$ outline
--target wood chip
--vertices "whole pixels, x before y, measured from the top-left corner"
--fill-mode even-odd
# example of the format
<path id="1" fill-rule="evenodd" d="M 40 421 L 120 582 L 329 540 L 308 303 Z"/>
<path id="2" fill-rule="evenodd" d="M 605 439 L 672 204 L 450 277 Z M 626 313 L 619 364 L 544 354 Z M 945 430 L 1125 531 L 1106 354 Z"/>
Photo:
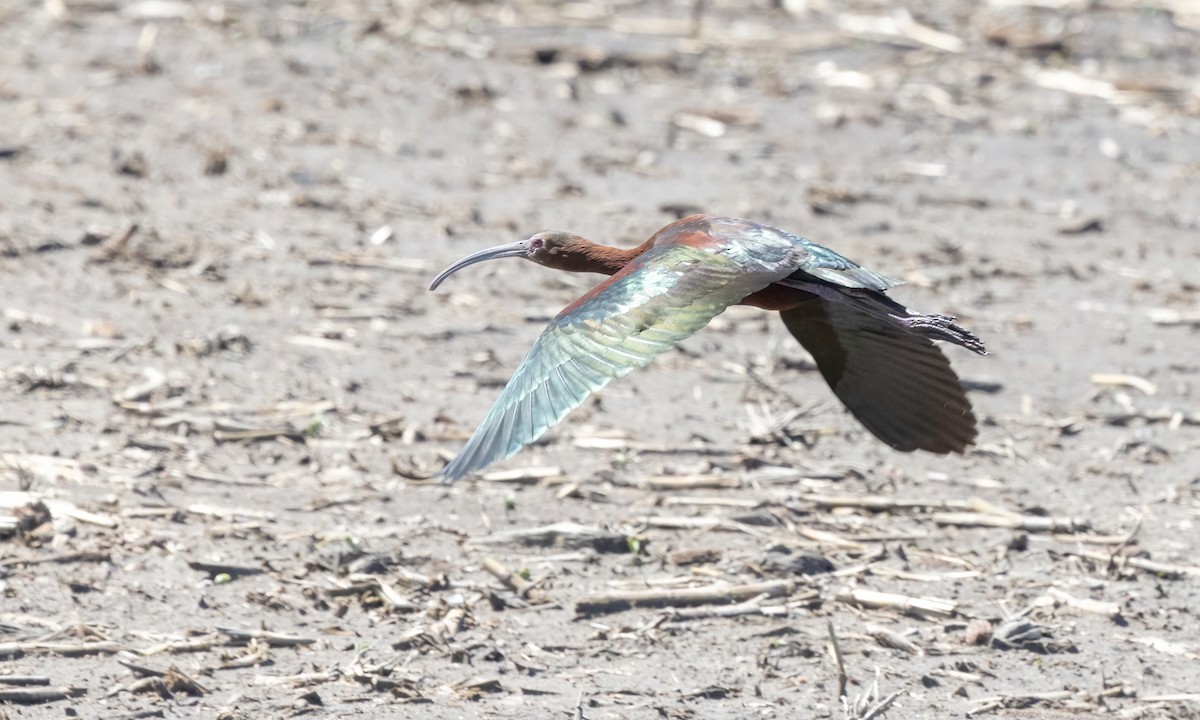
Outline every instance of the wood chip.
<path id="1" fill-rule="evenodd" d="M 507 531 L 479 538 L 472 538 L 470 543 L 487 545 L 500 544 L 514 544 L 526 546 L 572 548 L 590 547 L 602 553 L 630 552 L 628 536 L 594 526 L 586 526 L 569 522 L 563 522 L 545 526 Z"/>
<path id="2" fill-rule="evenodd" d="M 1003 528 L 1033 532 L 1044 532 L 1051 533 L 1085 531 L 1090 528 L 1090 523 L 1081 519 L 1020 515 L 998 515 L 982 513 L 936 513 L 931 517 L 936 524 L 965 527 L 988 527 Z"/>
<path id="3" fill-rule="evenodd" d="M 837 593 L 836 599 L 842 602 L 868 608 L 897 610 L 903 613 L 923 618 L 941 618 L 953 616 L 957 609 L 957 603 L 951 600 L 936 598 L 906 596 L 897 594 L 880 592 L 859 588 L 845 588 Z"/>
<path id="4" fill-rule="evenodd" d="M 847 13 L 839 14 L 837 18 L 837 27 L 844 32 L 859 37 L 897 41 L 907 44 L 924 46 L 947 53 L 963 53 L 965 42 L 959 37 L 933 29 L 916 21 L 905 8 L 895 10 L 890 16 L 876 16 L 856 15 Z"/>
<path id="5" fill-rule="evenodd" d="M 1093 384 L 1103 386 L 1131 387 L 1140 391 L 1145 395 L 1150 396 L 1157 394 L 1157 387 L 1146 379 L 1133 375 L 1109 373 L 1098 373 L 1092 375 L 1090 379 Z"/>
<path id="6" fill-rule="evenodd" d="M 497 560 L 489 557 L 484 559 L 483 566 L 484 570 L 498 579 L 503 584 L 522 598 L 537 601 L 544 601 L 540 591 L 533 582 L 518 574 L 512 572 Z"/>
<path id="7" fill-rule="evenodd" d="M 62 686 L 53 688 L 8 688 L 0 689 L 0 704 L 31 705 L 47 703 L 81 696 L 87 694 L 87 689 L 82 687 L 74 687 Z"/>
<path id="8" fill-rule="evenodd" d="M 1200 327 L 1200 309 L 1192 310 L 1178 310 L 1166 308 L 1157 308 L 1149 311 L 1149 316 L 1152 322 L 1158 325 L 1171 326 L 1183 326 Z"/>
<path id="9" fill-rule="evenodd" d="M 575 614 L 583 616 L 625 611 L 637 607 L 681 607 L 739 602 L 761 595 L 768 597 L 788 596 L 794 592 L 795 584 L 791 581 L 776 580 L 767 582 L 744 585 L 720 585 L 694 588 L 645 590 L 609 593 L 582 599 L 576 603 Z"/>

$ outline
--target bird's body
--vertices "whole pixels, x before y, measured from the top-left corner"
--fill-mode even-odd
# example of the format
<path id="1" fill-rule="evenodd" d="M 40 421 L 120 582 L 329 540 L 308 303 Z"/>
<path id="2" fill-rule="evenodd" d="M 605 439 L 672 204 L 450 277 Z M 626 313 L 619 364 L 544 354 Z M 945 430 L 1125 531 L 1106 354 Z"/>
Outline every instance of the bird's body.
<path id="1" fill-rule="evenodd" d="M 598 245 L 572 234 L 548 230 L 524 241 L 471 254 L 445 270 L 430 284 L 433 290 L 449 275 L 467 265 L 500 257 L 523 257 L 557 270 L 608 273 L 611 277 L 562 310 L 546 328 L 462 451 L 441 472 L 447 483 L 479 470 L 529 444 L 606 383 L 644 365 L 702 327 L 732 304 L 744 304 L 780 312 L 786 327 L 813 356 L 826 381 L 851 412 L 875 435 L 899 451 L 961 452 L 976 437 L 975 418 L 956 375 L 931 339 L 946 340 L 983 354 L 983 344 L 947 316 L 914 313 L 883 294 L 899 282 L 866 269 L 821 245 L 772 227 L 736 218 L 695 215 L 667 225 L 639 247 L 625 250 Z"/>

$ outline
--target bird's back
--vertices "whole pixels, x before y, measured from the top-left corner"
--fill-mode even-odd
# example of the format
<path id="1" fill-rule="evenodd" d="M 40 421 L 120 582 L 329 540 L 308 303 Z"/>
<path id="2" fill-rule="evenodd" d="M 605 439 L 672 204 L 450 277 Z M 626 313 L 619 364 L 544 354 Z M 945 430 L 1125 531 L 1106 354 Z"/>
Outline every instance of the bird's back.
<path id="1" fill-rule="evenodd" d="M 797 280 L 816 280 L 843 287 L 864 289 L 882 292 L 897 285 L 899 281 L 867 269 L 834 251 L 810 240 L 771 226 L 738 218 L 700 214 L 686 217 L 662 228 L 652 239 L 653 244 L 683 244 L 728 256 L 748 271 L 777 275 L 780 280 L 798 273 Z"/>

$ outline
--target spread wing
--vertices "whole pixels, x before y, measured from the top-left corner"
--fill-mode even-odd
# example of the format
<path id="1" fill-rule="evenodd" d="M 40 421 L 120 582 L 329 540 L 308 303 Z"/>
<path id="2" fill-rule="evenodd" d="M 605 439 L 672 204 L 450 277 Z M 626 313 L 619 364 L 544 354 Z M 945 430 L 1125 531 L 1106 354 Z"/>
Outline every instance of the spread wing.
<path id="1" fill-rule="evenodd" d="M 815 298 L 780 314 L 787 328 L 813 356 L 825 380 L 853 415 L 874 435 L 895 449 L 906 452 L 919 449 L 942 454 L 962 451 L 977 437 L 976 419 L 960 382 L 943 353 L 927 338 L 904 329 L 883 317 L 874 316 L 852 305 Z"/>
<path id="2" fill-rule="evenodd" d="M 559 314 L 541 334 L 480 425 L 458 455 L 442 470 L 442 482 L 451 482 L 512 455 L 535 440 L 598 389 L 648 362 L 702 328 L 729 306 L 770 284 L 779 274 L 749 271 L 732 258 L 679 243 L 655 246 Z"/>

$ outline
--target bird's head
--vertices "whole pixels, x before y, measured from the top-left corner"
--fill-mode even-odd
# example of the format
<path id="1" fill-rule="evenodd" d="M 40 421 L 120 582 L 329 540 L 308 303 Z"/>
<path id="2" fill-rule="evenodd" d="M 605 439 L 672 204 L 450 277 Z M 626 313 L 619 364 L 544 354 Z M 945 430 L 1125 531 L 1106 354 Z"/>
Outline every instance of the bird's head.
<path id="1" fill-rule="evenodd" d="M 538 233 L 525 240 L 485 249 L 466 256 L 445 269 L 432 282 L 429 290 L 434 290 L 448 277 L 464 267 L 488 260 L 511 257 L 521 257 L 551 268 L 567 270 L 575 270 L 580 258 L 585 256 L 592 243 L 576 235 L 561 231 L 547 230 Z"/>

